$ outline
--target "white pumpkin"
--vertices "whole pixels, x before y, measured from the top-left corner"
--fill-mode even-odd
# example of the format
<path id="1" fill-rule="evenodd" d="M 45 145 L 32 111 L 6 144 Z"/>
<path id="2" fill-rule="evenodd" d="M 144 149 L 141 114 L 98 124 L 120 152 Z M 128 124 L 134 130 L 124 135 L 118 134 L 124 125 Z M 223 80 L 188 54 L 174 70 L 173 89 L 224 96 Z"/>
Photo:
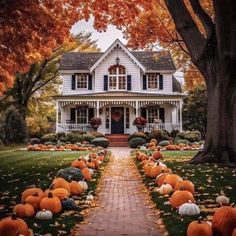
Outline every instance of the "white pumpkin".
<path id="1" fill-rule="evenodd" d="M 91 176 L 95 175 L 94 174 L 94 170 L 90 168 L 89 169 Z"/>
<path id="2" fill-rule="evenodd" d="M 158 161 L 159 165 L 160 166 L 166 168 L 168 167 L 163 163 L 160 161 Z"/>
<path id="3" fill-rule="evenodd" d="M 53 218 L 53 213 L 49 210 L 47 210 L 43 209 L 42 211 L 38 211 L 35 217 L 36 219 L 43 220 L 48 220 Z"/>
<path id="4" fill-rule="evenodd" d="M 88 185 L 86 181 L 82 180 L 84 181 L 79 181 L 79 183 L 83 190 L 86 191 L 88 189 Z"/>
<path id="5" fill-rule="evenodd" d="M 190 216 L 195 215 L 199 215 L 200 213 L 200 209 L 198 205 L 190 201 L 187 203 L 185 203 L 180 206 L 178 210 L 178 213 L 181 215 L 186 215 Z"/>
<path id="6" fill-rule="evenodd" d="M 172 186 L 171 185 L 167 183 L 163 183 L 159 189 L 158 188 L 158 192 L 162 195 L 167 195 L 171 194 L 174 190 Z"/>
<path id="7" fill-rule="evenodd" d="M 84 157 L 83 155 L 83 159 L 86 161 L 88 161 L 90 159 L 89 155 L 85 155 Z"/>
<path id="8" fill-rule="evenodd" d="M 220 205 L 229 205 L 230 200 L 229 200 L 228 196 L 227 198 L 222 190 L 220 193 L 220 194 L 216 199 L 216 203 Z"/>
<path id="9" fill-rule="evenodd" d="M 141 145 L 140 150 L 147 150 L 146 146 L 142 146 Z"/>
<path id="10" fill-rule="evenodd" d="M 94 198 L 95 197 L 91 194 L 92 192 L 91 190 L 86 197 L 87 202 L 88 201 L 92 201 Z"/>

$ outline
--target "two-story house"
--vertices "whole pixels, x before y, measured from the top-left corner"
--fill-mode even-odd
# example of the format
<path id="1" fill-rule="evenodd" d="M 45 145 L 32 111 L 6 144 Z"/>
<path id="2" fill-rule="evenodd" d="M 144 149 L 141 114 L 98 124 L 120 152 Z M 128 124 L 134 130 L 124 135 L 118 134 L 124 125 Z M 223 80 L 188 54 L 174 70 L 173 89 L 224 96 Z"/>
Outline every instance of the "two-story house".
<path id="1" fill-rule="evenodd" d="M 60 72 L 63 78 L 63 84 L 62 95 L 55 97 L 57 108 L 56 132 L 66 132 L 80 130 L 85 131 L 89 129 L 89 122 L 92 117 L 101 117 L 102 123 L 97 130 L 105 134 L 129 134 L 135 132 L 136 128 L 133 124 L 135 117 L 140 116 L 145 117 L 148 123 L 146 129 L 152 129 L 157 118 L 159 129 L 165 129 L 169 131 L 173 129 L 182 130 L 182 111 L 183 96 L 179 82 L 173 76 L 176 70 L 173 62 L 170 53 L 166 51 L 159 52 L 149 51 L 130 51 L 117 39 L 104 53 L 98 52 L 71 52 L 63 54 L 60 66 Z"/>

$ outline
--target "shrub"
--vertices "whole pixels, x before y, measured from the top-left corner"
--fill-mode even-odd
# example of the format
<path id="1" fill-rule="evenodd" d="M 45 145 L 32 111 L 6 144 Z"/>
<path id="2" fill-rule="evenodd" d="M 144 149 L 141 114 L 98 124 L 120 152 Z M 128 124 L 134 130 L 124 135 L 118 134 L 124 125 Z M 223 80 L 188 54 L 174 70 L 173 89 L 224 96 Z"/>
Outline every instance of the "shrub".
<path id="1" fill-rule="evenodd" d="M 182 144 L 180 143 L 184 144 L 188 144 L 189 146 L 190 142 L 186 139 L 182 139 L 176 138 L 174 141 L 175 144 Z"/>
<path id="2" fill-rule="evenodd" d="M 176 137 L 179 132 L 179 130 L 172 130 L 170 134 L 170 135 L 172 138 L 176 138 Z"/>
<path id="3" fill-rule="evenodd" d="M 128 137 L 128 141 L 135 137 L 140 137 L 146 140 L 147 140 L 147 135 L 143 132 L 135 132 Z"/>
<path id="4" fill-rule="evenodd" d="M 69 142 L 74 144 L 78 142 L 82 142 L 83 140 L 83 136 L 81 134 L 73 132 L 74 133 L 67 133 L 66 136 L 66 140 L 69 141 Z"/>
<path id="5" fill-rule="evenodd" d="M 91 134 L 93 136 L 97 138 L 100 137 L 105 137 L 105 135 L 100 132 L 96 131 L 93 131 L 87 134 Z"/>
<path id="6" fill-rule="evenodd" d="M 166 140 L 170 139 L 169 138 L 168 132 L 160 130 L 155 130 L 151 132 L 150 132 L 148 136 L 148 140 L 155 139 L 159 142 Z"/>
<path id="7" fill-rule="evenodd" d="M 41 142 L 43 143 L 50 142 L 56 142 L 57 140 L 57 135 L 54 133 L 49 133 L 45 135 L 41 138 Z"/>
<path id="8" fill-rule="evenodd" d="M 67 138 L 66 137 L 66 133 L 62 132 L 60 132 L 56 134 L 57 136 L 58 141 L 59 140 Z"/>
<path id="9" fill-rule="evenodd" d="M 100 138 L 96 138 L 92 140 L 92 144 L 96 146 L 100 146 L 104 148 L 107 148 L 109 145 L 109 140 L 103 137 L 98 137 Z"/>
<path id="10" fill-rule="evenodd" d="M 136 147 L 141 146 L 147 142 L 146 139 L 139 137 L 135 137 L 130 140 L 129 141 L 129 146 L 132 148 L 138 148 Z"/>
<path id="11" fill-rule="evenodd" d="M 93 139 L 97 138 L 91 134 L 87 133 L 89 134 L 83 134 L 82 137 L 82 141 L 86 141 L 91 143 Z"/>
<path id="12" fill-rule="evenodd" d="M 36 138 L 32 138 L 30 141 L 31 146 L 32 145 L 36 144 L 40 144 L 41 143 L 40 139 Z"/>
<path id="13" fill-rule="evenodd" d="M 159 146 L 164 147 L 169 145 L 171 143 L 167 140 L 163 140 L 165 141 L 160 141 L 162 142 L 158 143 Z"/>
<path id="14" fill-rule="evenodd" d="M 201 140 L 201 136 L 199 131 L 184 131 L 186 132 L 181 132 L 177 134 L 177 138 L 182 139 L 186 139 L 190 142 L 197 142 Z"/>

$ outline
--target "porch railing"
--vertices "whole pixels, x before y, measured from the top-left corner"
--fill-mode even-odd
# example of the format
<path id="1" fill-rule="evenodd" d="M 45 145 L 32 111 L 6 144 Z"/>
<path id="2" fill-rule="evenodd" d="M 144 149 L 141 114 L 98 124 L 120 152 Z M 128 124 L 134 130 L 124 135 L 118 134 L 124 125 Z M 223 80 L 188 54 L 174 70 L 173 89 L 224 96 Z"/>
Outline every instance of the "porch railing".
<path id="1" fill-rule="evenodd" d="M 145 126 L 144 131 L 148 131 L 149 132 L 155 130 L 168 130 L 166 131 L 171 132 L 173 130 L 180 130 L 181 128 L 179 123 L 158 123 L 160 124 L 152 123 L 147 123 L 146 128 Z"/>
<path id="2" fill-rule="evenodd" d="M 70 124 L 66 123 L 58 123 L 57 126 L 57 132 L 69 132 L 73 131 L 86 132 L 92 131 L 92 128 L 90 124 L 84 124 L 68 123 Z"/>

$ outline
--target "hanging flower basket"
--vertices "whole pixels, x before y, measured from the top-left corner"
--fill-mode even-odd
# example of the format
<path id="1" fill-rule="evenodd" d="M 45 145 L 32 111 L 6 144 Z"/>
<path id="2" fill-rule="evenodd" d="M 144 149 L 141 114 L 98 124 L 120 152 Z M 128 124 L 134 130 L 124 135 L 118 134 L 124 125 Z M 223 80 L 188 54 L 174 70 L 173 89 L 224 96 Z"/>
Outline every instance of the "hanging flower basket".
<path id="1" fill-rule="evenodd" d="M 147 121 L 146 119 L 140 116 L 136 117 L 133 123 L 133 125 L 135 125 L 137 127 L 138 131 L 142 131 L 146 125 Z"/>
<path id="2" fill-rule="evenodd" d="M 90 125 L 91 125 L 94 131 L 98 131 L 97 130 L 100 124 L 101 125 L 102 124 L 101 119 L 100 117 L 93 117 L 90 121 Z"/>

